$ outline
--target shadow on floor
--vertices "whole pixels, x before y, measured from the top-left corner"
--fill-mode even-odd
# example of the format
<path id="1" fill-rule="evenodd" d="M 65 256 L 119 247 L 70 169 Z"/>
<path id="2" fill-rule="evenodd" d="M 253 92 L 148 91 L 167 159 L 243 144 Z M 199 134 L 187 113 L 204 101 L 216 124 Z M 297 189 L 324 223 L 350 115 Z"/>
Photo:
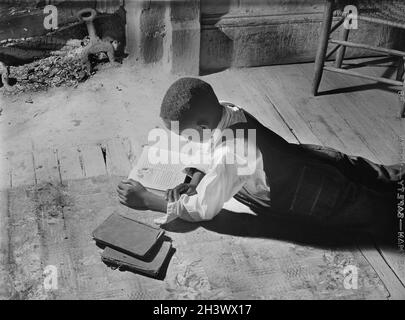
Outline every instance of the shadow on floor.
<path id="1" fill-rule="evenodd" d="M 142 275 L 146 277 L 162 281 L 166 278 L 167 271 L 171 260 L 173 256 L 176 251 L 176 249 L 172 247 L 159 270 L 158 274 L 154 275 L 134 269 L 124 265 L 119 265 L 106 261 L 102 260 L 103 263 L 108 267 L 114 270 L 117 270 L 121 272 L 129 272 Z"/>
<path id="2" fill-rule="evenodd" d="M 380 58 L 373 60 L 369 60 L 359 63 L 351 63 L 347 61 L 343 64 L 342 69 L 348 70 L 352 69 L 356 69 L 369 66 L 385 68 L 385 70 L 381 77 L 390 79 L 394 76 L 398 68 L 397 64 L 393 64 L 387 65 L 390 61 L 392 64 L 393 60 L 390 56 L 389 58 Z M 319 96 L 337 94 L 347 93 L 354 92 L 372 90 L 380 90 L 393 93 L 398 93 L 398 87 L 393 86 L 381 83 L 370 83 L 360 85 L 341 88 L 334 89 L 323 91 L 318 93 Z"/>
<path id="3" fill-rule="evenodd" d="M 337 94 L 343 94 L 347 93 L 363 91 L 376 90 L 380 90 L 392 93 L 396 93 L 399 91 L 397 87 L 392 87 L 392 86 L 379 83 L 375 83 L 371 84 L 366 84 L 355 86 L 346 87 L 342 88 L 338 88 L 324 91 L 320 91 L 317 96 L 321 96 Z"/>
<path id="4" fill-rule="evenodd" d="M 237 213 L 226 210 L 222 210 L 213 220 L 199 223 L 192 223 L 177 219 L 164 226 L 165 230 L 172 232 L 186 233 L 201 227 L 214 232 L 233 236 L 271 239 L 292 242 L 303 245 L 310 245 L 315 247 L 332 248 L 337 249 L 351 247 L 355 245 L 360 245 L 363 247 L 375 247 L 376 240 L 390 247 L 394 247 L 393 240 L 386 236 L 395 234 L 388 230 L 381 230 L 378 232 L 362 229 L 339 228 L 327 226 L 318 222 L 297 217 L 291 218 L 284 218 L 268 215 L 255 215 L 243 213 Z"/>

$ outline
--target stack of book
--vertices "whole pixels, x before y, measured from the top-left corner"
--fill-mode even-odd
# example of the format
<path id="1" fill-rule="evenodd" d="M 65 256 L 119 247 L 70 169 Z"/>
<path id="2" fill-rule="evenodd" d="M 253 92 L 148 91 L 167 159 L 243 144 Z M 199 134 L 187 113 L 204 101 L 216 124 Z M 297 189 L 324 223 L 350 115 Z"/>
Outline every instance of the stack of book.
<path id="1" fill-rule="evenodd" d="M 135 220 L 130 217 L 118 214 L 119 213 L 113 213 L 98 227 L 93 231 L 93 236 L 98 246 L 104 248 L 102 255 L 103 262 L 112 267 L 118 268 L 121 270 L 127 270 L 146 275 L 151 277 L 160 278 L 164 267 L 168 261 L 168 257 L 171 256 L 172 250 L 171 242 L 167 240 L 162 229 L 145 224 Z"/>

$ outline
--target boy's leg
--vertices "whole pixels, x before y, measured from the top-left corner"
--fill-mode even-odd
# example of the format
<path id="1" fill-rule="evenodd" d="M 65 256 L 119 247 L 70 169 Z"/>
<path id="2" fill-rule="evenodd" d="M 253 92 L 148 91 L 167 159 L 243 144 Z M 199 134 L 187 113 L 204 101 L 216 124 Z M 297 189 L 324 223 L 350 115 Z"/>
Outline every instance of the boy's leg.
<path id="1" fill-rule="evenodd" d="M 316 156 L 316 157 L 332 164 L 337 168 L 348 178 L 352 181 L 372 190 L 379 192 L 390 192 L 397 187 L 397 182 L 405 178 L 405 165 L 403 164 L 390 165 L 388 166 L 374 163 L 366 158 L 348 155 L 331 148 L 313 145 L 302 145 L 303 148 Z"/>
<path id="2" fill-rule="evenodd" d="M 370 189 L 381 192 L 390 192 L 397 187 L 397 182 L 404 179 L 404 175 L 405 169 L 403 164 L 399 164 L 387 166 L 375 163 L 365 158 L 343 155 L 343 159 L 338 164 L 339 169 L 347 175 L 354 181 L 359 183 Z"/>

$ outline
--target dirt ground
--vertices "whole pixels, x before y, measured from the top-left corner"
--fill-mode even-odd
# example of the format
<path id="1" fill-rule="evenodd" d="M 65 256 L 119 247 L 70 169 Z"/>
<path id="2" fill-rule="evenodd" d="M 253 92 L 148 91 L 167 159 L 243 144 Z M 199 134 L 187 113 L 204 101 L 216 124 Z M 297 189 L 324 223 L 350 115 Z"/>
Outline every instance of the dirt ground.
<path id="1" fill-rule="evenodd" d="M 158 66 L 147 68 L 140 68 L 126 61 L 122 66 L 105 68 L 96 73 L 93 77 L 75 87 L 61 87 L 42 92 L 26 93 L 20 95 L 0 94 L 0 138 L 1 154 L 5 155 L 9 152 L 15 153 L 19 151 L 32 149 L 32 145 L 42 148 L 81 143 L 92 143 L 119 135 L 133 137 L 138 140 L 144 138 L 150 129 L 161 124 L 158 116 L 161 100 L 166 90 L 176 76 L 165 73 Z"/>

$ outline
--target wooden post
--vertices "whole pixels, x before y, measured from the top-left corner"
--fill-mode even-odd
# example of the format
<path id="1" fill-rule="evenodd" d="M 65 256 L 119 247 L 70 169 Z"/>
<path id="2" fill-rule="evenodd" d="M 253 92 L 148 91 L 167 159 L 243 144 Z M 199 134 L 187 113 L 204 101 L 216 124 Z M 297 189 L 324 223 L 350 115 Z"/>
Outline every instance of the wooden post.
<path id="1" fill-rule="evenodd" d="M 138 1 L 126 1 L 125 7 L 127 18 L 127 45 L 126 50 L 129 54 L 129 58 L 138 62 L 146 64 L 155 63 L 160 63 L 164 70 L 178 74 L 191 75 L 199 75 L 200 41 L 200 0 L 182 0 L 154 1 L 140 0 Z"/>
<path id="2" fill-rule="evenodd" d="M 345 55 L 346 50 L 346 46 L 342 45 L 341 45 L 338 50 L 336 56 L 335 65 L 337 68 L 341 68 L 342 63 Z M 348 39 L 350 29 L 344 27 L 343 32 L 340 40 L 347 41 Z"/>
<path id="3" fill-rule="evenodd" d="M 316 56 L 314 77 L 312 91 L 313 91 L 313 95 L 317 95 L 320 82 L 322 77 L 325 57 L 328 45 L 329 35 L 333 17 L 333 8 L 334 0 L 326 0 L 324 12 L 322 28 L 320 37 L 319 44 Z"/>
<path id="4" fill-rule="evenodd" d="M 126 46 L 125 50 L 128 54 L 128 58 L 133 58 L 137 59 L 141 56 L 140 51 L 141 37 L 140 24 L 140 19 L 142 11 L 142 1 L 125 1 L 126 21 Z"/>
<path id="5" fill-rule="evenodd" d="M 200 0 L 172 0 L 170 4 L 171 42 L 171 72 L 178 74 L 189 75 L 199 75 L 200 47 L 200 35 L 201 31 L 200 24 Z"/>

